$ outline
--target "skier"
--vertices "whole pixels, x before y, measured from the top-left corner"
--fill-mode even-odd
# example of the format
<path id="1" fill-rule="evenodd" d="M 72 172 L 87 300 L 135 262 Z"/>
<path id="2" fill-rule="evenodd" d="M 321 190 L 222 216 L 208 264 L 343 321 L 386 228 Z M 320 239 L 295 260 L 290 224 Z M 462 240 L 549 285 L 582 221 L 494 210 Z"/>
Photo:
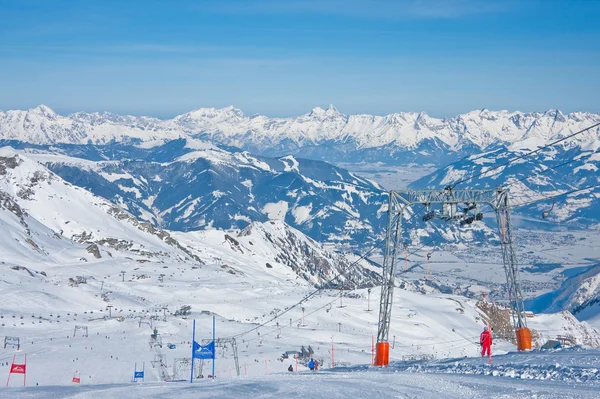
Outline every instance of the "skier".
<path id="1" fill-rule="evenodd" d="M 315 364 L 313 359 L 311 358 L 308 364 L 309 369 L 314 371 L 314 366 Z"/>
<path id="2" fill-rule="evenodd" d="M 293 366 L 291 365 L 289 365 L 288 370 L 289 372 L 293 372 Z"/>
<path id="3" fill-rule="evenodd" d="M 482 347 L 482 357 L 487 356 L 485 355 L 491 356 L 492 335 L 487 326 L 485 326 L 483 331 L 480 336 L 480 344 Z"/>

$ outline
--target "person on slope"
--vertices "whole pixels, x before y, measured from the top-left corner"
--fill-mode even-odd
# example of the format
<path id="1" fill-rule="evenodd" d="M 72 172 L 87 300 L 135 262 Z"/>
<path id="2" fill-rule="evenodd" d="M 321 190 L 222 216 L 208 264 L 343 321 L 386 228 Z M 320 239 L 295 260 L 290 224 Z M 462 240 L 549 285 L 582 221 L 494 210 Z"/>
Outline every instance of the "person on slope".
<path id="1" fill-rule="evenodd" d="M 482 347 L 482 357 L 487 356 L 485 355 L 491 356 L 492 335 L 487 326 L 485 326 L 483 331 L 480 336 L 480 344 Z"/>
<path id="2" fill-rule="evenodd" d="M 293 370 L 293 366 L 291 365 L 290 364 L 287 370 L 290 372 L 291 372 L 295 371 Z"/>
<path id="3" fill-rule="evenodd" d="M 309 369 L 314 371 L 314 368 L 315 364 L 313 359 L 311 358 L 308 364 Z"/>

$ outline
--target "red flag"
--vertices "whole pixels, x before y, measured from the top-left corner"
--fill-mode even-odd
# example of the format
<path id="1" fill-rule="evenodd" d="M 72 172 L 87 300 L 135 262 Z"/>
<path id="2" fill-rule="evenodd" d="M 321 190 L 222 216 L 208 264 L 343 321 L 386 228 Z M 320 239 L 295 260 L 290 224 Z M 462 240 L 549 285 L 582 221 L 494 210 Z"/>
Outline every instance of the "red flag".
<path id="1" fill-rule="evenodd" d="M 12 364 L 11 367 L 10 373 L 19 374 L 26 374 L 26 364 Z"/>
<path id="2" fill-rule="evenodd" d="M 73 377 L 72 380 L 73 383 L 80 383 L 80 378 L 78 377 Z"/>

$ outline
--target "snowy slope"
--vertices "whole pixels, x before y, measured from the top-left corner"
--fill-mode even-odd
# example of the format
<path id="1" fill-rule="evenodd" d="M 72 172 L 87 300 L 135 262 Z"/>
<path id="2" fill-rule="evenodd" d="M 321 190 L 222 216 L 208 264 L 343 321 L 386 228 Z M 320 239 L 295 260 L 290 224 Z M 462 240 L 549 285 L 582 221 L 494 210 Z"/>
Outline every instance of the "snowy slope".
<path id="1" fill-rule="evenodd" d="M 481 364 L 470 367 L 461 365 L 459 358 L 448 364 L 420 371 L 417 364 L 408 372 L 403 364 L 387 369 L 373 369 L 355 368 L 330 371 L 279 374 L 235 379 L 220 379 L 213 381 L 199 381 L 192 385 L 186 382 L 171 383 L 118 384 L 74 387 L 13 388 L 4 395 L 17 395 L 23 399 L 38 398 L 40 390 L 50 397 L 72 398 L 91 397 L 100 399 L 122 397 L 136 399 L 161 398 L 175 396 L 182 399 L 195 398 L 233 398 L 251 393 L 253 397 L 268 398 L 301 397 L 309 394 L 312 399 L 337 399 L 370 397 L 384 399 L 413 398 L 465 399 L 496 398 L 529 399 L 533 398 L 556 399 L 596 399 L 598 386 L 591 378 L 596 375 L 594 369 L 598 366 L 597 353 L 593 352 L 584 356 L 574 356 L 570 354 L 553 353 L 543 357 L 536 356 L 531 362 L 532 373 L 522 363 L 525 359 L 517 354 L 510 354 L 499 367 L 487 367 Z M 584 367 L 568 367 L 579 362 L 585 358 Z M 553 358 L 559 363 L 568 365 L 559 367 L 552 363 Z"/>
<path id="2" fill-rule="evenodd" d="M 299 275 L 305 279 L 322 285 L 322 281 L 333 281 L 327 286 L 349 289 L 379 282 L 379 275 L 369 269 L 369 265 L 366 261 L 360 262 L 349 262 L 346 257 L 326 251 L 317 243 L 283 222 L 279 221 L 271 221 L 263 223 L 254 222 L 239 233 L 236 238 L 251 252 L 287 265 Z"/>
<path id="3" fill-rule="evenodd" d="M 557 289 L 533 299 L 529 306 L 537 311 L 551 312 L 555 312 L 565 309 L 569 310 L 580 320 L 589 320 L 596 325 L 599 314 L 597 304 L 600 300 L 600 265 L 596 264 L 585 268 L 580 272 L 565 279 Z"/>
<path id="4" fill-rule="evenodd" d="M 79 256 L 88 255 L 84 250 L 85 247 L 79 246 L 75 243 L 63 237 L 40 223 L 29 215 L 5 192 L 0 191 L 0 229 L 2 233 L 0 237 L 0 245 L 1 251 L 0 260 L 5 265 L 20 267 L 27 267 L 35 273 L 39 266 L 48 263 L 54 263 L 58 253 L 70 252 L 79 254 Z"/>
<path id="5" fill-rule="evenodd" d="M 0 190 L 15 199 L 23 210 L 57 234 L 79 242 L 94 242 L 117 249 L 135 250 L 150 256 L 143 248 L 152 248 L 156 253 L 162 251 L 171 251 L 173 247 L 177 248 L 177 243 L 172 242 L 168 233 L 154 229 L 151 225 L 140 223 L 133 217 L 106 200 L 100 198 L 83 189 L 69 184 L 36 162 L 20 155 L 8 147 L 0 148 L 0 163 L 7 165 L 0 181 Z"/>

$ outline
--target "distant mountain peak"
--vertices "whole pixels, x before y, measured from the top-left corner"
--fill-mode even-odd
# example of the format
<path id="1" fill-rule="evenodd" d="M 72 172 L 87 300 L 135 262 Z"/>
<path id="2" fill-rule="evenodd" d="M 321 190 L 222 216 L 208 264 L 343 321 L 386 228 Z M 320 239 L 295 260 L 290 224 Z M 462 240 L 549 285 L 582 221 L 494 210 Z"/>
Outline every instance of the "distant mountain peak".
<path id="1" fill-rule="evenodd" d="M 333 104 L 331 104 L 326 108 L 328 109 L 324 109 L 318 106 L 314 107 L 308 115 L 311 116 L 339 116 L 337 115 L 343 116 L 343 114 L 336 108 L 335 108 Z"/>
<path id="2" fill-rule="evenodd" d="M 56 118 L 58 115 L 54 110 L 47 106 L 43 104 L 41 104 L 36 107 L 32 109 L 29 110 L 29 112 L 39 114 L 52 119 Z"/>
<path id="3" fill-rule="evenodd" d="M 216 108 L 212 107 L 208 108 L 199 108 L 184 114 L 180 115 L 176 118 L 185 118 L 183 117 L 200 119 L 207 118 L 211 118 L 227 116 L 234 116 L 242 118 L 244 117 L 244 113 L 239 109 L 238 109 L 233 106 L 229 106 L 224 108 Z"/>

